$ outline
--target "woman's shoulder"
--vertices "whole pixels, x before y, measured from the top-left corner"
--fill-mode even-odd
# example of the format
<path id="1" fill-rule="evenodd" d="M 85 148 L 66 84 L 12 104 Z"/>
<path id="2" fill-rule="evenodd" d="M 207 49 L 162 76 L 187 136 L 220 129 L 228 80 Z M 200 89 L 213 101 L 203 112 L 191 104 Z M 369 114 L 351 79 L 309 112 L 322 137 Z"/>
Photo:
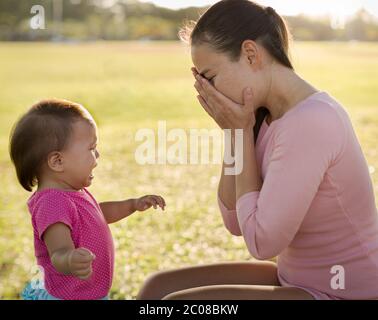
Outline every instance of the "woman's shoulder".
<path id="1" fill-rule="evenodd" d="M 277 127 L 278 130 L 285 131 L 290 131 L 297 134 L 301 133 L 321 135 L 327 135 L 331 134 L 340 135 L 345 135 L 345 122 L 348 116 L 342 105 L 335 99 L 326 92 L 321 91 L 316 93 L 305 99 L 293 108 L 288 111 L 282 118 Z"/>
<path id="2" fill-rule="evenodd" d="M 339 156 L 344 150 L 347 139 L 347 123 L 350 119 L 343 107 L 333 98 L 327 92 L 318 92 L 305 100 L 292 109 L 288 111 L 277 124 L 274 134 L 274 140 L 276 144 L 284 145 L 299 146 L 303 149 L 306 144 L 309 147 L 331 155 L 334 157 Z"/>

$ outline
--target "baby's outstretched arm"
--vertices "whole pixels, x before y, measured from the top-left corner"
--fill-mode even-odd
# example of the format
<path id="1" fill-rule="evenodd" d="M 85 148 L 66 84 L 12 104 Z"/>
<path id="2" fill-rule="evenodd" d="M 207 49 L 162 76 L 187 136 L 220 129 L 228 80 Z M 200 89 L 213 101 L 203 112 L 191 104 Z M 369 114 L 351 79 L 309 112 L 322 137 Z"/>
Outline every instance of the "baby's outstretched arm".
<path id="1" fill-rule="evenodd" d="M 100 205 L 101 209 L 108 224 L 116 222 L 127 217 L 136 211 L 144 211 L 148 209 L 153 206 L 156 210 L 158 205 L 163 211 L 166 205 L 164 200 L 161 196 L 153 195 L 147 195 L 142 197 L 134 199 L 130 199 L 122 201 L 102 202 Z"/>
<path id="2" fill-rule="evenodd" d="M 77 248 L 76 250 L 71 237 L 71 232 L 68 226 L 62 223 L 55 223 L 47 228 L 43 235 L 43 239 L 47 247 L 51 262 L 57 271 L 66 275 L 72 275 L 84 280 L 90 277 L 92 273 L 92 262 L 95 258 L 95 255 L 86 248 Z"/>

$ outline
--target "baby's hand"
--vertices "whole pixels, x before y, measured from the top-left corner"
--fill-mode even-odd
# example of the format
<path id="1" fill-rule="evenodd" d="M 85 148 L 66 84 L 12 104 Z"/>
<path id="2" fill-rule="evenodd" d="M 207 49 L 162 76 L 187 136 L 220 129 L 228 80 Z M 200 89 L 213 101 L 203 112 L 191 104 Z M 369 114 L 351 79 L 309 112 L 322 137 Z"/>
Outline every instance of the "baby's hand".
<path id="1" fill-rule="evenodd" d="M 95 256 L 92 252 L 87 249 L 83 248 L 79 248 L 72 250 L 68 258 L 68 265 L 72 275 L 73 275 L 83 280 L 87 279 L 91 276 L 92 272 L 92 262 L 95 258 Z"/>
<path id="2" fill-rule="evenodd" d="M 165 201 L 161 196 L 153 195 L 147 195 L 140 198 L 136 199 L 135 200 L 135 209 L 138 211 L 144 211 L 148 209 L 152 206 L 153 206 L 156 210 L 158 205 L 163 211 L 165 209 L 166 203 L 165 205 Z"/>

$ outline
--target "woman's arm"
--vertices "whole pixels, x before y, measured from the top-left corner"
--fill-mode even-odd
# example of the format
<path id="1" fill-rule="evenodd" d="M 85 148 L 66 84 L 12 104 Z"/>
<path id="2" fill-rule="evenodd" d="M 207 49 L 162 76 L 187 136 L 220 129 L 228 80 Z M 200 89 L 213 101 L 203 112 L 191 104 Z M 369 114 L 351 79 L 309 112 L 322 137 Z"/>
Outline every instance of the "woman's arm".
<path id="1" fill-rule="evenodd" d="M 235 210 L 236 204 L 235 181 L 235 175 L 226 175 L 225 172 L 226 166 L 224 161 L 223 161 L 219 184 L 218 187 L 218 195 L 219 199 L 224 205 L 226 207 L 230 210 Z M 231 147 L 230 154 L 234 156 L 234 133 L 233 135 L 234 130 L 232 130 L 231 137 L 231 143 L 226 142 L 226 134 L 225 136 L 225 151 L 224 159 L 226 156 L 227 151 L 226 149 L 229 145 Z"/>
<path id="2" fill-rule="evenodd" d="M 243 143 L 243 159 L 239 159 L 236 161 L 243 161 L 243 171 L 238 175 L 226 175 L 225 172 L 226 165 L 223 163 L 221 176 L 218 191 L 218 203 L 225 226 L 229 230 L 231 234 L 239 236 L 242 235 L 236 211 L 236 200 L 242 195 L 251 191 L 260 191 L 262 184 L 262 180 L 258 168 L 255 156 L 253 137 L 252 131 L 248 129 L 244 134 Z M 233 141 L 232 146 L 232 150 L 235 145 Z"/>
<path id="3" fill-rule="evenodd" d="M 241 236 L 242 234 L 239 224 L 236 209 L 236 203 L 235 180 L 235 175 L 231 174 L 226 175 L 226 168 L 225 161 L 223 161 L 222 170 L 219 183 L 218 190 L 218 204 L 222 217 L 225 226 L 229 232 L 233 235 L 237 236 Z M 235 145 L 234 136 L 235 138 L 234 130 L 231 130 L 231 143 L 225 140 L 225 158 L 226 156 L 226 148 L 231 147 L 230 154 L 234 157 L 234 151 Z"/>
<path id="4" fill-rule="evenodd" d="M 236 206 L 235 180 L 235 176 L 233 175 L 225 175 L 225 171 L 224 171 L 226 167 L 224 163 L 223 162 L 222 169 L 222 170 L 218 187 L 218 196 L 224 205 L 228 210 L 235 210 Z"/>
<path id="5" fill-rule="evenodd" d="M 243 91 L 244 101 L 244 105 L 237 104 L 217 91 L 207 80 L 200 76 L 196 70 L 192 69 L 194 75 L 196 79 L 195 87 L 200 95 L 197 97 L 204 110 L 211 116 L 222 129 L 231 129 L 232 152 L 236 162 L 234 163 L 235 169 L 242 167 L 238 164 L 244 159 L 236 159 L 241 152 L 233 152 L 235 145 L 239 145 L 235 139 L 235 129 L 246 128 L 251 128 L 250 132 L 252 132 L 252 128 L 255 124 L 254 106 L 253 99 L 253 95 L 251 90 L 247 88 Z M 222 171 L 218 188 L 218 202 L 226 228 L 234 235 L 241 235 L 241 232 L 235 210 L 236 195 L 235 174 L 226 175 L 225 169 L 227 169 L 223 161 Z M 226 148 L 229 144 L 225 143 Z"/>
<path id="6" fill-rule="evenodd" d="M 218 189 L 218 204 L 223 220 L 225 226 L 229 232 L 233 235 L 237 236 L 241 236 L 242 234 L 240 229 L 236 212 L 235 183 L 235 175 L 225 175 L 225 164 L 223 163 L 221 175 L 219 184 Z"/>
<path id="7" fill-rule="evenodd" d="M 235 177 L 235 186 L 236 199 L 238 199 L 246 193 L 251 192 L 260 191 L 262 187 L 262 181 L 258 167 L 256 159 L 254 139 L 252 128 L 247 128 L 243 130 L 243 136 L 242 153 L 236 153 L 236 155 L 241 154 L 241 159 L 237 158 L 236 161 L 242 161 L 243 165 L 243 169 L 241 173 Z"/>
<path id="8" fill-rule="evenodd" d="M 323 107 L 319 101 L 310 108 L 306 108 L 297 118 L 288 118 L 284 126 L 278 128 L 274 136 L 274 144 L 272 152 L 269 158 L 269 164 L 261 191 L 255 191 L 252 187 L 248 193 L 248 186 L 245 185 L 244 176 L 237 177 L 237 192 L 239 196 L 236 204 L 239 223 L 247 246 L 251 254 L 258 259 L 265 260 L 276 256 L 289 246 L 297 233 L 318 191 L 320 185 L 328 168 L 342 152 L 345 139 L 344 128 L 337 113 L 333 109 Z M 253 179 L 253 175 L 247 173 L 255 164 L 251 164 L 249 169 L 244 173 Z"/>

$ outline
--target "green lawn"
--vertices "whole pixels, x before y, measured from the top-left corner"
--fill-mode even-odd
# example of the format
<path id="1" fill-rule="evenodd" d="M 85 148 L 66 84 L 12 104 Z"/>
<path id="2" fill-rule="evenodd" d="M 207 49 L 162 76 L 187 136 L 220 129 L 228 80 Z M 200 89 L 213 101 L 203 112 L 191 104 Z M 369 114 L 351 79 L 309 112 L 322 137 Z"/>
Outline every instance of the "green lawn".
<path id="1" fill-rule="evenodd" d="M 113 299 L 134 298 L 143 280 L 150 273 L 158 270 L 200 263 L 249 259 L 249 254 L 241 238 L 230 236 L 224 227 L 215 201 L 218 176 L 220 169 L 217 165 L 161 165 L 139 166 L 134 159 L 134 151 L 138 144 L 133 138 L 139 128 L 157 128 L 157 120 L 166 120 L 168 128 L 216 128 L 197 102 L 190 69 L 191 65 L 189 49 L 179 43 L 102 43 L 88 44 L 0 43 L 0 170 L 2 185 L 0 192 L 0 299 L 16 298 L 24 283 L 32 278 L 31 269 L 34 263 L 32 232 L 26 201 L 30 195 L 18 185 L 8 154 L 8 139 L 12 124 L 33 102 L 46 97 L 58 97 L 80 102 L 91 111 L 99 125 L 101 156 L 94 183 L 90 189 L 99 201 L 134 197 L 149 193 L 163 194 L 168 205 L 165 212 L 151 210 L 133 215 L 126 220 L 111 226 L 117 249 L 115 275 L 111 295 Z M 292 52 L 294 64 L 301 75 L 317 87 L 330 93 L 344 105 L 350 115 L 371 171 L 376 199 L 378 194 L 378 146 L 378 43 L 295 43 Z"/>

